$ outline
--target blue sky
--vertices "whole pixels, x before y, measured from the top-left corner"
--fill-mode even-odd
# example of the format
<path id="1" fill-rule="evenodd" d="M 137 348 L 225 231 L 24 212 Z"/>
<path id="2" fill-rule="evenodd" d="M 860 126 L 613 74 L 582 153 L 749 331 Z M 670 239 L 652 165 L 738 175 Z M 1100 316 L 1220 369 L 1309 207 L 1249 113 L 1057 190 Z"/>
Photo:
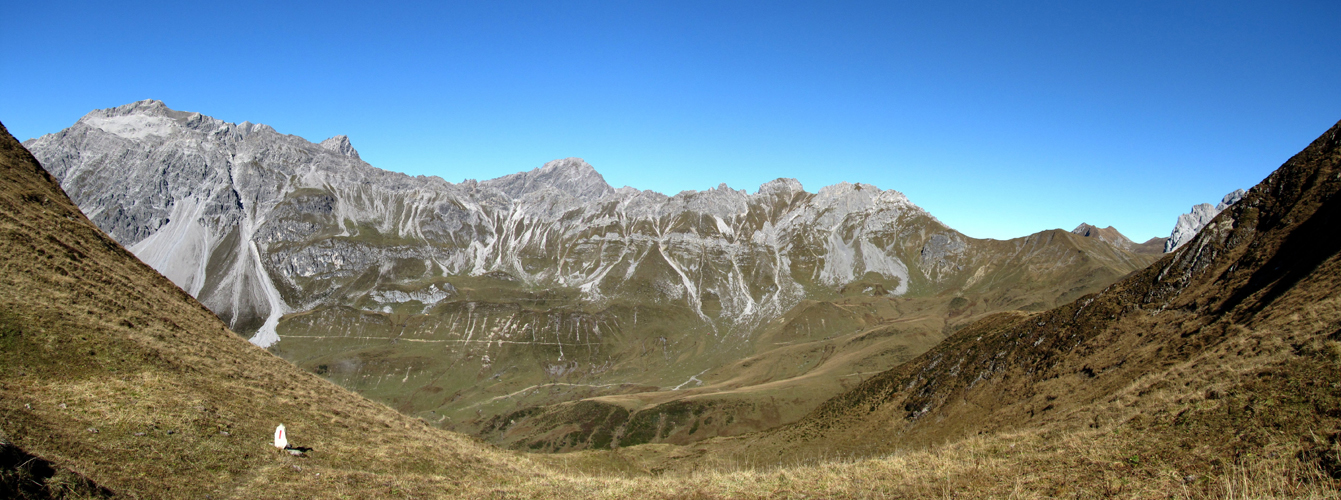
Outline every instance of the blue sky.
<path id="1" fill-rule="evenodd" d="M 0 86 L 0 120 L 21 140 L 61 130 L 89 111 L 148 98 L 229 121 L 253 121 L 315 141 L 346 133 L 365 160 L 379 168 L 458 180 L 490 178 L 534 168 L 551 159 L 575 156 L 592 163 L 610 183 L 670 193 L 725 184 L 750 191 L 776 177 L 796 177 L 810 190 L 846 180 L 899 190 L 947 224 L 973 237 L 1008 238 L 1084 222 L 1115 227 L 1137 241 L 1168 234 L 1178 213 L 1257 182 L 1341 118 L 1341 54 L 1335 42 L 1341 14 L 1340 2 L 680 2 L 499 2 L 402 4 L 227 2 L 115 3 L 21 2 L 7 6 L 0 33 L 8 62 Z"/>

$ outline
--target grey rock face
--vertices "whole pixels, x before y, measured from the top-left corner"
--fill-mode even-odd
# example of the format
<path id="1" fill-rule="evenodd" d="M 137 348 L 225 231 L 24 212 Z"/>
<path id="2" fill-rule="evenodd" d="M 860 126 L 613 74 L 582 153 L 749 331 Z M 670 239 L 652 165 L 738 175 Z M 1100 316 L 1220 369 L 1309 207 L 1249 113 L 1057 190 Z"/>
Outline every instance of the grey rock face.
<path id="1" fill-rule="evenodd" d="M 1222 198 L 1221 202 L 1217 204 L 1216 208 L 1221 211 L 1235 204 L 1243 198 L 1247 193 L 1242 189 L 1237 189 L 1234 191 L 1227 194 Z"/>
<path id="2" fill-rule="evenodd" d="M 920 258 L 923 271 L 929 277 L 934 273 L 938 275 L 948 274 L 958 270 L 954 257 L 962 255 L 968 247 L 962 236 L 954 233 L 939 233 L 932 236 L 922 248 L 920 254 Z"/>
<path id="3" fill-rule="evenodd" d="M 1219 203 L 1213 206 L 1207 203 L 1199 204 L 1192 207 L 1190 212 L 1179 216 L 1178 220 L 1165 245 L 1165 252 L 1171 252 L 1189 241 L 1208 223 L 1217 215 L 1226 208 L 1236 203 L 1245 195 L 1245 190 L 1237 189 L 1223 197 Z"/>
<path id="4" fill-rule="evenodd" d="M 360 158 L 357 152 L 353 147 L 346 135 L 338 135 L 322 141 L 319 145 L 338 154 L 356 159 Z"/>

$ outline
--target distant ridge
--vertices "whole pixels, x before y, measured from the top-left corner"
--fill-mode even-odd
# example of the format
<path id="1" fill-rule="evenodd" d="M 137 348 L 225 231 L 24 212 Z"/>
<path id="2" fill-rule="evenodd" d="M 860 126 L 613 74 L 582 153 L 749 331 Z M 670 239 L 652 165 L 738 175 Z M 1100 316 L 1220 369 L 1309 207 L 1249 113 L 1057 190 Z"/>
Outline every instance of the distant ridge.
<path id="1" fill-rule="evenodd" d="M 1141 254 L 1162 254 L 1166 238 L 1153 238 L 1141 244 L 1136 244 L 1128 239 L 1112 226 L 1101 228 L 1086 223 L 1082 223 L 1070 232 L 1080 236 L 1098 239 L 1112 245 Z"/>
<path id="2" fill-rule="evenodd" d="M 1070 232 L 1085 237 L 1095 238 L 1115 246 L 1126 249 L 1130 249 L 1133 245 L 1133 243 L 1112 226 L 1101 228 L 1086 223 L 1082 223 Z"/>

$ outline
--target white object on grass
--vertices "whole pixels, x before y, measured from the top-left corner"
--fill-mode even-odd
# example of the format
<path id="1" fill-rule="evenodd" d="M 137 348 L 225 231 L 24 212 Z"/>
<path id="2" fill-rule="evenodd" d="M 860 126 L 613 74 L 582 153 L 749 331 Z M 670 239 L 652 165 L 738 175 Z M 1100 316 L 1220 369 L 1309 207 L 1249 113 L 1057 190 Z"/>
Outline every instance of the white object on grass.
<path id="1" fill-rule="evenodd" d="M 276 429 L 274 435 L 274 446 L 281 449 L 288 447 L 288 443 L 285 426 L 281 423 Z"/>

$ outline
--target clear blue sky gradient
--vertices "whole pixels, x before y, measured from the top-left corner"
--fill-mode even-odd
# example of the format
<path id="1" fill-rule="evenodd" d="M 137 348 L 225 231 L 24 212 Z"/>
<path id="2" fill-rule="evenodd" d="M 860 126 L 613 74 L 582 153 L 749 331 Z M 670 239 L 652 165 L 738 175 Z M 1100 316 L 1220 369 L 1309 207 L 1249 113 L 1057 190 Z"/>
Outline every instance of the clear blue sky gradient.
<path id="1" fill-rule="evenodd" d="M 1341 2 L 711 2 L 500 2 L 408 4 L 227 2 L 11 2 L 0 20 L 0 42 L 6 50 L 0 87 L 0 120 L 21 140 L 61 130 L 89 111 L 148 98 L 229 121 L 253 121 L 315 141 L 346 133 L 366 161 L 380 168 L 448 179 L 485 179 L 534 168 L 553 158 L 584 157 L 613 184 L 673 193 L 725 184 L 750 191 L 776 177 L 797 177 L 810 191 L 845 180 L 899 190 L 949 225 L 973 237 L 1008 238 L 1084 222 L 1115 227 L 1137 241 L 1168 234 L 1177 215 L 1234 189 L 1252 186 L 1341 118 Z"/>

